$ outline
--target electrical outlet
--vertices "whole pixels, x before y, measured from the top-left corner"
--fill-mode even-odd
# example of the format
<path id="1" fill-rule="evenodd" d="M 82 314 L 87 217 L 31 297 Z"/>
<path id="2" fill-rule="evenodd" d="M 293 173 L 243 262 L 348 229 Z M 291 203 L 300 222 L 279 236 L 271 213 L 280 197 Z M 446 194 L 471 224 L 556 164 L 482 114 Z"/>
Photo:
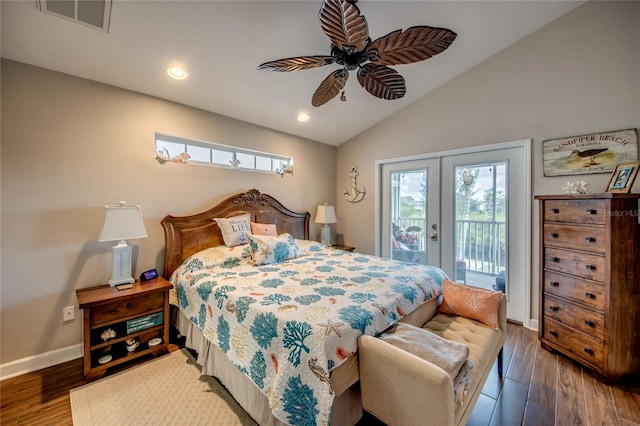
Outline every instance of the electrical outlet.
<path id="1" fill-rule="evenodd" d="M 69 321 L 74 319 L 75 317 L 75 311 L 74 306 L 70 306 L 63 308 L 63 321 Z"/>

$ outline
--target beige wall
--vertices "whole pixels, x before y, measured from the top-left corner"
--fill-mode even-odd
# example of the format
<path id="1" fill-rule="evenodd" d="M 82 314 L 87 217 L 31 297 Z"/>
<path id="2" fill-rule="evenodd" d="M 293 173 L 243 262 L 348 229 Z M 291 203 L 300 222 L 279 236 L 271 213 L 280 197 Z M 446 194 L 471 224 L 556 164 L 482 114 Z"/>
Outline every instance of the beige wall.
<path id="1" fill-rule="evenodd" d="M 141 206 L 148 238 L 130 241 L 136 257 L 134 273 L 138 276 L 140 272 L 154 267 L 162 272 L 164 239 L 160 221 L 167 214 L 184 215 L 202 211 L 232 194 L 254 188 L 274 196 L 295 211 L 311 211 L 313 220 L 316 204 L 335 201 L 336 148 L 167 101 L 11 61 L 2 60 L 2 146 L 1 181 L 2 185 L 1 352 L 0 364 L 81 343 L 82 339 L 81 312 L 76 310 L 76 320 L 62 323 L 62 307 L 77 304 L 75 289 L 106 282 L 111 277 L 111 243 L 98 243 L 96 239 L 102 217 L 102 206 L 124 200 Z M 294 177 L 171 163 L 161 165 L 154 159 L 154 131 L 178 136 L 216 142 L 294 157 Z M 312 223 L 312 237 L 316 237 L 319 229 Z"/>
<path id="2" fill-rule="evenodd" d="M 640 127 L 640 2 L 589 2 L 497 54 L 381 123 L 371 128 L 339 147 L 337 166 L 337 194 L 349 185 L 349 171 L 352 166 L 357 166 L 360 174 L 358 184 L 367 188 L 367 196 L 359 204 L 350 204 L 341 196 L 337 196 L 338 231 L 344 234 L 345 242 L 363 252 L 374 253 L 375 160 L 384 159 L 529 138 L 533 139 L 532 160 L 532 195 L 561 193 L 561 187 L 568 180 L 584 180 L 590 182 L 594 192 L 604 192 L 609 178 L 608 174 L 545 178 L 542 169 L 542 140 L 590 133 Z M 532 314 L 537 318 L 537 219 L 537 204 L 532 202 L 533 219 L 532 242 Z M 640 177 L 634 185 L 633 192 L 640 192 Z"/>
<path id="3" fill-rule="evenodd" d="M 111 262 L 110 243 L 95 242 L 104 204 L 122 200 L 141 205 L 149 238 L 135 241 L 135 273 L 154 267 L 161 269 L 164 241 L 159 221 L 167 214 L 193 214 L 236 192 L 255 187 L 278 198 L 292 209 L 314 211 L 317 203 L 336 202 L 337 228 L 346 242 L 363 252 L 374 253 L 375 160 L 526 138 L 533 138 L 533 194 L 557 193 L 567 177 L 544 178 L 542 172 L 542 140 L 594 132 L 640 127 L 640 2 L 589 2 L 479 65 L 338 148 L 306 140 L 178 104 L 10 61 L 2 60 L 1 140 L 1 341 L 0 364 L 81 343 L 81 323 L 78 310 L 73 322 L 62 324 L 62 307 L 76 304 L 75 290 L 108 280 Z M 154 131 L 294 156 L 296 174 L 287 177 L 177 164 L 159 165 L 153 158 Z M 354 165 L 360 170 L 359 184 L 369 191 L 361 203 L 350 204 L 339 194 L 350 185 L 349 170 Z M 533 203 L 533 307 L 537 302 L 537 205 Z M 583 175 L 595 189 L 605 189 L 608 175 Z M 312 236 L 317 236 L 318 228 L 312 225 Z M 640 192 L 640 177 L 633 191 Z"/>

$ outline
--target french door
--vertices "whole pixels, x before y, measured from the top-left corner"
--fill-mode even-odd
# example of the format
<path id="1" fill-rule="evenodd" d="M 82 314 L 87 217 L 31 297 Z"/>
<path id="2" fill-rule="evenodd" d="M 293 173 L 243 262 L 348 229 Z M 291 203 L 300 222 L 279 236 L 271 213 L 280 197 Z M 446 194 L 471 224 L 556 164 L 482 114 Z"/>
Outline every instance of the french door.
<path id="1" fill-rule="evenodd" d="M 443 235 L 448 235 L 441 242 L 442 257 L 441 268 L 458 282 L 483 288 L 504 291 L 507 296 L 507 315 L 510 320 L 524 323 L 527 314 L 526 305 L 530 268 L 530 207 L 525 149 L 516 147 L 442 157 L 442 172 L 441 199 L 443 211 L 441 226 Z"/>
<path id="2" fill-rule="evenodd" d="M 381 256 L 404 261 L 440 266 L 440 251 L 438 235 L 439 229 L 439 161 L 435 159 L 423 159 L 419 160 L 385 164 L 382 167 L 382 189 L 381 193 L 382 209 Z"/>
<path id="3" fill-rule="evenodd" d="M 399 260 L 439 266 L 456 282 L 505 292 L 508 300 L 507 317 L 528 327 L 530 287 L 530 141 L 526 140 L 430 154 L 428 158 L 416 158 L 379 161 L 377 169 L 379 175 L 378 186 L 379 213 L 377 217 L 378 230 L 376 253 L 382 256 Z"/>

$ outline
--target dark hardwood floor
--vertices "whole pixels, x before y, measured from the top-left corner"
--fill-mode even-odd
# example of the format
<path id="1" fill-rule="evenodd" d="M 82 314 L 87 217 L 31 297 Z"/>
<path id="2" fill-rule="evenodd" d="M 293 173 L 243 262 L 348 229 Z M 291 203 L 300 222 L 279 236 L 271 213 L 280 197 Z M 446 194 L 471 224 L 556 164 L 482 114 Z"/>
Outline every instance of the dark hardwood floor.
<path id="1" fill-rule="evenodd" d="M 502 380 L 497 377 L 497 365 L 485 384 L 482 393 L 469 420 L 468 425 L 572 425 L 616 425 L 627 426 L 640 424 L 640 381 L 637 377 L 633 379 L 624 379 L 619 383 L 609 386 L 597 380 L 586 370 L 561 355 L 551 353 L 541 348 L 535 332 L 513 324 L 509 324 L 505 344 L 505 358 L 506 372 Z"/>
<path id="2" fill-rule="evenodd" d="M 489 377 L 468 423 L 469 426 L 482 425 L 532 425 L 618 425 L 623 426 L 640 425 L 640 380 L 626 380 L 611 386 L 601 383 L 580 367 L 561 356 L 550 353 L 540 348 L 536 333 L 513 324 L 509 324 L 505 346 L 505 374 L 501 380 L 497 375 L 497 365 Z M 87 383 L 82 376 L 82 363 L 79 359 L 0 382 L 0 425 L 72 425 L 69 390 Z M 375 425 L 381 424 L 367 414 L 358 425 Z M 178 350 L 180 346 L 172 343 L 169 350 Z"/>

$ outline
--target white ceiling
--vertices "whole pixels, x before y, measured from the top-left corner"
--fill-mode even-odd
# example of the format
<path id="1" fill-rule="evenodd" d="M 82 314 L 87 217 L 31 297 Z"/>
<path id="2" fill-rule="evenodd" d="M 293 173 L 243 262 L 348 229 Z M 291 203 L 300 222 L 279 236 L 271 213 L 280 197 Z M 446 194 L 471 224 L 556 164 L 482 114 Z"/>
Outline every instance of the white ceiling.
<path id="1" fill-rule="evenodd" d="M 407 93 L 404 98 L 393 101 L 381 100 L 372 96 L 360 87 L 354 72 L 345 86 L 347 101 L 342 103 L 337 97 L 319 108 L 311 107 L 311 97 L 319 83 L 330 73 L 340 67 L 336 64 L 292 73 L 258 72 L 257 65 L 270 60 L 303 55 L 329 55 L 330 44 L 320 27 L 318 13 L 321 1 L 194 1 L 178 0 L 149 1 L 113 0 L 110 29 L 107 33 L 38 11 L 36 0 L 1 0 L 1 53 L 3 57 L 155 96 L 332 145 L 339 145 L 496 53 L 583 3 L 579 1 L 399 1 L 360 0 L 358 6 L 368 22 L 370 37 L 375 39 L 392 31 L 418 25 L 426 25 L 451 29 L 459 35 L 448 50 L 426 61 L 393 67 L 406 79 Z M 184 81 L 170 80 L 166 73 L 167 66 L 181 63 L 187 70 L 190 76 Z M 312 118 L 304 124 L 296 121 L 296 115 L 304 109 Z"/>

